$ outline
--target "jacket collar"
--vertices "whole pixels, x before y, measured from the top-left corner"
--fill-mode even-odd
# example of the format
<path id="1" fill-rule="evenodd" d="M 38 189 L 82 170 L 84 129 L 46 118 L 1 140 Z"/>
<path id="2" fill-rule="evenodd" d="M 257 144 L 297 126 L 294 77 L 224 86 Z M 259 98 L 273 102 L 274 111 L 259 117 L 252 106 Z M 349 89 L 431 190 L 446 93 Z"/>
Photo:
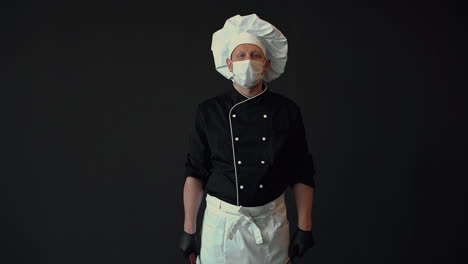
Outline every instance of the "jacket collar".
<path id="1" fill-rule="evenodd" d="M 234 82 L 232 83 L 232 87 L 230 92 L 229 92 L 231 97 L 234 101 L 235 104 L 245 100 L 252 101 L 257 101 L 261 99 L 263 97 L 269 92 L 266 82 L 262 81 L 263 85 L 262 86 L 262 91 L 258 94 L 250 97 L 246 95 L 241 92 L 234 86 Z"/>

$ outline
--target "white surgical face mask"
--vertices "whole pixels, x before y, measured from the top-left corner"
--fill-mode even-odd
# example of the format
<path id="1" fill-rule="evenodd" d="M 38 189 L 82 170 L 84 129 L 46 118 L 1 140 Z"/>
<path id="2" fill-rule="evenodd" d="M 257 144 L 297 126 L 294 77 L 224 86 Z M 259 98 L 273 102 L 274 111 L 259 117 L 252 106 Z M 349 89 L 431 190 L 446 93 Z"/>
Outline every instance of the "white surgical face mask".
<path id="1" fill-rule="evenodd" d="M 254 60 L 244 60 L 240 61 L 236 61 L 232 62 L 233 64 L 233 80 L 243 88 L 251 88 L 257 84 L 257 83 L 263 79 L 263 69 L 265 62 L 258 61 Z"/>

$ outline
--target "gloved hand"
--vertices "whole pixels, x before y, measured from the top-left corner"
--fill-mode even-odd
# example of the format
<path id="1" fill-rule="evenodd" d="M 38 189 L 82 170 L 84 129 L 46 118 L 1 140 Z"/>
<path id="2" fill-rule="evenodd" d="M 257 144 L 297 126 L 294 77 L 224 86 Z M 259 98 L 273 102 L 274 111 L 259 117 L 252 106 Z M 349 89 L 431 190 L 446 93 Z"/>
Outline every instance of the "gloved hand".
<path id="1" fill-rule="evenodd" d="M 188 260 L 189 260 L 190 254 L 193 253 L 197 256 L 199 255 L 199 250 L 198 239 L 198 235 L 197 233 L 191 234 L 188 233 L 184 230 L 180 238 L 179 247 L 179 248 L 187 259 Z"/>
<path id="2" fill-rule="evenodd" d="M 291 261 L 295 260 L 299 257 L 300 259 L 309 248 L 313 247 L 314 243 L 314 241 L 312 231 L 305 231 L 299 228 L 297 228 L 294 234 L 290 243 L 289 250 L 289 257 Z"/>

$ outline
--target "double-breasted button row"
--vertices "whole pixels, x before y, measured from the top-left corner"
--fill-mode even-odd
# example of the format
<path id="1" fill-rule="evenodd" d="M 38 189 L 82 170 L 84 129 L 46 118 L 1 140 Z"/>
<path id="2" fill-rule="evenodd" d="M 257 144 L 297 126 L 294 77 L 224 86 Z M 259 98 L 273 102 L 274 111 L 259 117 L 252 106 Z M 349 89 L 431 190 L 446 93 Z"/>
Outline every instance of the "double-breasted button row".
<path id="1" fill-rule="evenodd" d="M 262 115 L 264 119 L 268 118 L 268 115 L 266 114 L 262 114 Z M 268 139 L 265 136 L 261 138 L 262 141 L 266 141 Z M 258 188 L 262 189 L 264 187 L 263 184 L 259 184 Z M 235 141 L 239 141 L 240 139 L 240 138 L 236 136 L 234 139 Z M 265 160 L 261 160 L 260 162 L 261 164 L 265 164 L 266 163 Z M 239 189 L 244 189 L 244 185 L 239 185 Z M 234 112 L 231 116 L 234 118 L 236 118 L 236 114 Z M 242 164 L 242 161 L 238 159 L 237 164 Z"/>
<path id="2" fill-rule="evenodd" d="M 239 160 L 238 159 L 237 164 L 242 164 L 242 162 L 243 161 Z M 265 164 L 266 162 L 263 160 L 260 161 L 261 164 Z"/>
<path id="3" fill-rule="evenodd" d="M 242 185 L 239 186 L 240 189 L 244 189 L 244 186 Z M 263 184 L 261 184 L 260 183 L 259 188 L 263 188 Z"/>
<path id="4" fill-rule="evenodd" d="M 241 139 L 238 137 L 234 137 L 235 142 L 236 141 L 239 141 Z M 266 141 L 266 137 L 262 137 L 262 141 Z"/>
<path id="5" fill-rule="evenodd" d="M 263 114 L 263 118 L 267 118 L 269 116 L 267 114 Z M 236 116 L 236 114 L 232 114 L 232 117 L 235 118 Z"/>

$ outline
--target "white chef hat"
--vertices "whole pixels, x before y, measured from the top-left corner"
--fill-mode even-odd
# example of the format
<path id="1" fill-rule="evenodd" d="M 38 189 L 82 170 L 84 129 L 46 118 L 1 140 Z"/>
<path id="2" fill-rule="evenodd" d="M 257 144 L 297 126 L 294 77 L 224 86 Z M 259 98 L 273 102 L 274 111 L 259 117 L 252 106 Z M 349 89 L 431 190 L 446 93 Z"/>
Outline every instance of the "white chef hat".
<path id="1" fill-rule="evenodd" d="M 251 14 L 244 16 L 236 15 L 226 20 L 223 28 L 213 33 L 211 49 L 213 53 L 214 61 L 216 70 L 229 80 L 233 77 L 232 72 L 230 72 L 226 63 L 226 58 L 231 58 L 232 51 L 240 44 L 249 43 L 254 44 L 260 47 L 267 58 L 271 60 L 270 66 L 265 74 L 263 78 L 267 83 L 279 77 L 284 71 L 287 59 L 288 46 L 286 37 L 274 26 L 268 22 L 259 18 L 256 14 Z"/>

